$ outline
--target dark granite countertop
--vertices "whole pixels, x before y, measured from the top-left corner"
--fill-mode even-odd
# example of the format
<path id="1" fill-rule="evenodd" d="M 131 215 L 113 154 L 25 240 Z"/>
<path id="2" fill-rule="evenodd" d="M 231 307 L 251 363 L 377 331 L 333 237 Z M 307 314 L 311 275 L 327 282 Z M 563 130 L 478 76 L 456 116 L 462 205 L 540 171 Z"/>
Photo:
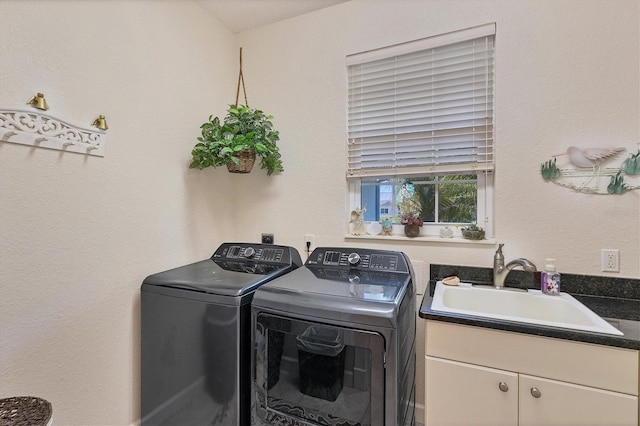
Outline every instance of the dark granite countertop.
<path id="1" fill-rule="evenodd" d="M 487 283 L 491 281 L 492 273 L 490 268 L 477 268 L 443 265 L 431 265 L 431 271 L 429 285 L 425 293 L 419 313 L 420 317 L 426 319 L 547 337 L 631 349 L 640 350 L 640 280 L 572 275 L 566 274 L 562 275 L 561 291 L 569 293 L 590 309 L 622 332 L 624 336 L 617 336 L 591 332 L 543 326 L 432 310 L 431 305 L 433 292 L 437 281 L 447 276 L 458 275 L 462 281 L 478 283 Z M 539 273 L 528 273 L 520 271 L 512 271 L 506 285 L 521 288 L 536 288 L 539 281 Z"/>

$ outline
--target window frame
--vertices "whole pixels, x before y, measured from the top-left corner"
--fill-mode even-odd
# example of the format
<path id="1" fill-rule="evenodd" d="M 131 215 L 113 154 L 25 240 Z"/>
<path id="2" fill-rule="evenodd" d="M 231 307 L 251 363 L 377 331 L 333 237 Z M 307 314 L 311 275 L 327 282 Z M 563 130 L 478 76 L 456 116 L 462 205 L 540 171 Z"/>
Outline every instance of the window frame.
<path id="1" fill-rule="evenodd" d="M 374 179 L 401 179 L 405 178 L 409 180 L 414 177 L 444 176 L 450 174 L 457 174 L 476 175 L 477 189 L 476 211 L 477 215 L 477 224 L 485 229 L 486 240 L 476 241 L 464 240 L 465 242 L 484 243 L 492 243 L 494 235 L 494 219 L 495 139 L 495 43 L 496 27 L 495 22 L 467 29 L 375 50 L 352 55 L 360 58 L 354 62 L 367 63 L 390 56 L 385 51 L 389 49 L 394 49 L 393 56 L 430 49 L 438 45 L 445 46 L 478 38 L 478 34 L 485 34 L 492 31 L 493 40 L 491 94 L 492 99 L 491 116 L 491 164 L 483 164 L 479 163 L 477 167 L 467 164 L 460 164 L 459 169 L 455 164 L 435 166 L 426 165 L 403 170 L 390 170 L 388 175 L 381 171 L 369 173 L 364 169 L 355 176 L 350 168 L 349 163 L 351 153 L 347 149 L 347 176 L 349 212 L 358 208 L 364 208 L 361 197 L 362 181 Z M 469 223 L 425 222 L 417 240 L 428 240 L 448 242 L 463 240 L 460 229 Z M 454 230 L 454 238 L 440 238 L 440 230 L 446 226 Z M 417 239 L 405 237 L 400 228 L 395 227 L 392 239 Z M 390 236 L 370 235 L 363 238 L 389 239 Z M 355 63 L 347 56 L 347 65 Z M 347 144 L 354 143 L 347 138 Z"/>
<path id="2" fill-rule="evenodd" d="M 493 212 L 494 196 L 494 173 L 490 172 L 481 172 L 477 174 L 477 210 L 478 226 L 485 228 L 486 242 L 492 242 L 494 234 Z M 454 232 L 454 237 L 462 238 L 459 227 L 468 225 L 468 223 L 430 222 L 425 222 L 421 231 L 421 236 L 429 238 L 440 238 L 440 230 L 445 226 L 450 227 Z M 361 192 L 361 181 L 366 179 L 352 179 L 348 181 L 349 212 L 359 207 L 364 208 L 369 206 L 362 205 Z M 372 238 L 388 239 L 390 237 L 384 236 L 368 236 Z M 398 236 L 394 229 L 394 235 L 398 237 L 403 237 L 399 233 Z M 451 241 L 456 239 L 441 239 L 445 241 Z"/>

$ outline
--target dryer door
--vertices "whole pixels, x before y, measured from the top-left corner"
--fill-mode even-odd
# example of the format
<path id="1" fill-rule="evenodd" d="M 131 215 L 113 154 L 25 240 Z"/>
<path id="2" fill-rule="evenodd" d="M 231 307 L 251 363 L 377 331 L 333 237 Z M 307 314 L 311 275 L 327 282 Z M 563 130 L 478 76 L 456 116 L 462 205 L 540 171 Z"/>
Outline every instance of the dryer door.
<path id="1" fill-rule="evenodd" d="M 255 351 L 254 355 L 253 424 L 330 425 L 384 425 L 384 397 L 385 381 L 384 360 L 385 349 L 383 336 L 375 332 L 346 328 L 279 316 L 261 312 L 256 315 L 254 333 Z"/>

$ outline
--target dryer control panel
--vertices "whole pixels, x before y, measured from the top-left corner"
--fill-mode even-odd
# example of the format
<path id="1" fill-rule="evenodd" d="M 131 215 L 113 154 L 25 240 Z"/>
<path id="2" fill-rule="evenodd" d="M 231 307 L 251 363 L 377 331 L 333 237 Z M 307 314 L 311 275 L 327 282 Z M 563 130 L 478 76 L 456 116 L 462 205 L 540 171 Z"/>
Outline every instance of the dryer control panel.
<path id="1" fill-rule="evenodd" d="M 395 251 L 376 250 L 359 248 L 331 248 L 321 247 L 315 249 L 306 261 L 305 265 L 311 267 L 315 266 L 352 269 L 397 272 L 408 272 L 409 270 L 406 257 L 403 253 Z"/>

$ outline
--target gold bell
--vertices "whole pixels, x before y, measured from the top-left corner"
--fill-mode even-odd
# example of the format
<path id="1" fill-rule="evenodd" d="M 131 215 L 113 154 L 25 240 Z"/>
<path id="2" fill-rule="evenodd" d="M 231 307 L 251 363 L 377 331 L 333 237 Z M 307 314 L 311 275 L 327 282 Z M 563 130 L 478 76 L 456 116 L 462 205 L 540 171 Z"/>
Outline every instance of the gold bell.
<path id="1" fill-rule="evenodd" d="M 102 130 L 107 130 L 108 128 L 104 115 L 100 115 L 92 124 L 94 126 Z"/>
<path id="2" fill-rule="evenodd" d="M 37 95 L 31 98 L 27 103 L 35 108 L 42 110 L 46 110 L 45 111 L 49 109 L 49 107 L 42 93 L 37 93 Z"/>

